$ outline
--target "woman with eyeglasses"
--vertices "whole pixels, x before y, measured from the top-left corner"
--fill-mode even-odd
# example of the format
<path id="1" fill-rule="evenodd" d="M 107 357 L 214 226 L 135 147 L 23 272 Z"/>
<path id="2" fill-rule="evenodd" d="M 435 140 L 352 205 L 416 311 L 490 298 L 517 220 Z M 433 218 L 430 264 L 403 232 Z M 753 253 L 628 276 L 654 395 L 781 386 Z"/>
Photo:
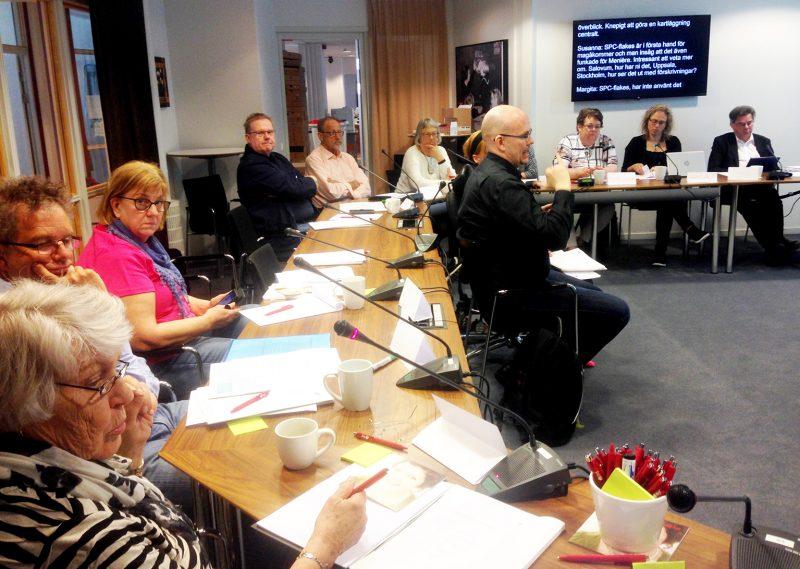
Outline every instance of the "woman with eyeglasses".
<path id="1" fill-rule="evenodd" d="M 237 338 L 245 324 L 235 307 L 218 305 L 224 294 L 207 301 L 188 295 L 186 284 L 178 269 L 172 264 L 168 252 L 154 235 L 164 224 L 169 203 L 167 182 L 163 173 L 156 165 L 133 160 L 121 166 L 112 173 L 98 211 L 100 222 L 79 259 L 77 264 L 95 270 L 102 278 L 109 292 L 121 298 L 134 331 L 131 343 L 135 351 L 143 352 L 186 345 L 198 350 L 205 366 L 224 360 L 232 338 Z M 182 351 L 176 353 L 162 354 L 149 358 L 152 371 L 158 376 L 170 381 L 179 398 L 185 398 L 198 381 L 193 354 Z"/>
<path id="2" fill-rule="evenodd" d="M 650 107 L 644 114 L 641 125 L 641 134 L 632 138 L 626 147 L 622 167 L 624 171 L 633 172 L 639 175 L 644 175 L 644 166 L 651 168 L 658 166 L 667 166 L 666 152 L 678 152 L 682 149 L 680 140 L 671 133 L 673 126 L 673 116 L 671 110 L 665 105 L 657 104 Z M 702 231 L 693 224 L 688 216 L 685 201 L 671 201 L 648 204 L 637 204 L 637 209 L 656 210 L 656 237 L 655 256 L 652 266 L 667 267 L 667 257 L 666 253 L 673 220 L 686 232 L 693 243 L 697 244 L 709 237 L 709 233 Z"/>
<path id="3" fill-rule="evenodd" d="M 211 568 L 193 523 L 140 472 L 141 457 L 153 418 L 135 412 L 136 396 L 122 378 L 126 369 L 116 361 L 131 332 L 122 301 L 92 286 L 48 285 L 25 279 L 0 297 L 0 390 L 0 521 L 0 564 L 4 567 L 135 567 Z M 347 481 L 330 497 L 318 515 L 313 533 L 292 569 L 331 566 L 337 557 L 358 540 L 366 525 L 365 496 L 361 491 L 351 497 L 353 479 Z M 261 566 L 270 566 L 269 559 L 259 559 Z"/>
<path id="4" fill-rule="evenodd" d="M 440 145 L 441 141 L 438 122 L 431 118 L 423 118 L 417 125 L 414 136 L 414 143 L 405 153 L 402 165 L 402 171 L 397 186 L 399 191 L 405 193 L 413 193 L 419 191 L 419 188 L 436 184 L 441 181 L 447 181 L 455 177 L 455 173 L 453 169 L 446 150 Z"/>

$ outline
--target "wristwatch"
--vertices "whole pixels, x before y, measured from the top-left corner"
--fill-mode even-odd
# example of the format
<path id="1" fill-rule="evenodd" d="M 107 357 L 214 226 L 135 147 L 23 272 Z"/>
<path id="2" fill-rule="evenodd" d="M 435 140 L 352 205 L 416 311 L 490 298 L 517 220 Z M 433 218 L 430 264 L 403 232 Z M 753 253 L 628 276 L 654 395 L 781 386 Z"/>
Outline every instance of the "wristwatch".
<path id="1" fill-rule="evenodd" d="M 309 559 L 313 561 L 318 565 L 320 569 L 331 569 L 328 565 L 323 563 L 315 554 L 304 549 L 300 553 L 296 559 Z"/>

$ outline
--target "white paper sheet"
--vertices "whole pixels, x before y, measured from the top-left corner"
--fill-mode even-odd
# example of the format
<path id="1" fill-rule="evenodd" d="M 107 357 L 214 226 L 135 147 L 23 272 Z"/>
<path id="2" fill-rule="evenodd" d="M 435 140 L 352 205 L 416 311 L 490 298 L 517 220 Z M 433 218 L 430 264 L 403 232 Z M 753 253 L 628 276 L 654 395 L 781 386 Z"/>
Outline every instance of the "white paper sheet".
<path id="1" fill-rule="evenodd" d="M 276 281 L 285 287 L 300 287 L 306 285 L 318 283 L 326 284 L 330 281 L 321 276 L 306 270 L 298 269 L 276 273 Z M 338 281 L 355 276 L 351 267 L 332 267 L 321 269 L 321 272 L 330 277 Z"/>
<path id="2" fill-rule="evenodd" d="M 593 259 L 587 254 L 579 248 L 575 248 L 568 251 L 561 250 L 552 252 L 550 256 L 550 261 L 551 265 L 565 272 L 601 271 L 606 270 L 605 266 Z"/>
<path id="3" fill-rule="evenodd" d="M 340 213 L 335 215 L 330 218 L 331 221 L 347 220 L 351 220 L 357 218 L 361 220 L 368 219 L 374 221 L 381 218 L 383 215 L 383 213 L 377 213 L 359 214 L 356 216 L 348 214 L 344 214 Z"/>
<path id="4" fill-rule="evenodd" d="M 611 186 L 621 186 L 636 185 L 637 179 L 637 175 L 632 172 L 607 172 L 606 179 L 606 185 Z"/>
<path id="5" fill-rule="evenodd" d="M 355 210 L 360 210 L 364 211 L 369 210 L 373 212 L 385 212 L 386 209 L 382 201 L 360 201 L 358 202 L 345 202 L 338 204 L 338 209 L 344 212 L 351 212 Z"/>
<path id="6" fill-rule="evenodd" d="M 334 220 L 333 219 L 325 221 L 314 221 L 309 223 L 309 226 L 313 229 L 318 231 L 330 229 L 338 229 L 353 228 L 368 227 L 372 225 L 369 222 L 362 219 L 358 219 L 357 217 L 349 217 L 347 218 L 342 218 Z"/>
<path id="7" fill-rule="evenodd" d="M 395 330 L 390 346 L 390 349 L 411 360 L 418 364 L 423 365 L 434 359 L 435 355 L 431 347 L 428 336 L 404 321 L 398 321 Z M 406 362 L 402 362 L 407 370 L 416 369 Z"/>
<path id="8" fill-rule="evenodd" d="M 419 433 L 413 440 L 413 444 L 472 484 L 477 484 L 489 470 L 508 454 L 497 426 L 434 395 L 434 400 L 441 416 Z"/>
<path id="9" fill-rule="evenodd" d="M 430 304 L 425 297 L 423 293 L 411 279 L 407 277 L 404 282 L 404 285 L 398 303 L 400 315 L 405 318 L 418 322 L 425 320 L 429 320 L 433 317 Z"/>
<path id="10" fill-rule="evenodd" d="M 565 271 L 564 273 L 569 276 L 571 276 L 580 280 L 590 280 L 600 278 L 601 274 L 596 272 L 590 271 L 577 271 L 567 272 Z"/>
<path id="11" fill-rule="evenodd" d="M 186 419 L 186 427 L 208 424 L 207 417 L 206 408 L 208 401 L 207 395 L 209 390 L 205 386 L 194 389 L 190 394 L 189 402 Z M 291 413 L 314 412 L 317 410 L 317 405 L 313 404 L 270 412 L 260 412 L 255 405 L 239 412 L 231 418 L 240 418 L 257 415 L 268 416 L 282 415 Z M 249 395 L 238 398 L 241 402 L 253 396 L 252 395 Z M 230 406 L 230 410 L 238 404 L 234 402 Z M 232 401 L 237 398 L 229 398 Z"/>
<path id="12" fill-rule="evenodd" d="M 438 183 L 434 185 L 428 185 L 420 187 L 420 191 L 423 195 L 423 199 L 426 201 L 430 201 L 434 199 L 434 197 L 439 198 L 444 197 L 446 189 L 439 192 L 439 185 Z M 437 193 L 439 194 L 437 197 Z"/>
<path id="13" fill-rule="evenodd" d="M 353 249 L 357 253 L 352 253 L 348 251 L 334 251 L 318 253 L 304 254 L 297 254 L 294 258 L 300 258 L 305 260 L 312 265 L 316 267 L 323 266 L 330 266 L 353 265 L 364 263 L 366 259 L 363 255 L 365 249 Z M 360 251 L 361 255 L 358 254 Z"/>
<path id="14" fill-rule="evenodd" d="M 239 313 L 259 326 L 265 326 L 340 311 L 344 308 L 344 303 L 332 297 L 324 299 L 314 294 L 305 294 L 290 300 L 274 302 L 268 305 L 250 309 L 243 310 Z"/>

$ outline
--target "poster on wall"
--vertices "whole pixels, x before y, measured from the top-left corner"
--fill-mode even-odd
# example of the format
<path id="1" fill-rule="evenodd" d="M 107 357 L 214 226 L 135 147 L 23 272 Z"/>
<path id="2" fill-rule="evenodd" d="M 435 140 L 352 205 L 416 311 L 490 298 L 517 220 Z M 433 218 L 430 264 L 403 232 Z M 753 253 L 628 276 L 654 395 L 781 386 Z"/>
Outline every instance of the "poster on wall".
<path id="1" fill-rule="evenodd" d="M 507 104 L 508 100 L 508 40 L 499 40 L 483 43 L 455 47 L 456 81 L 456 91 L 457 105 L 472 105 L 473 129 L 479 129 L 484 115 L 491 108 L 500 104 Z"/>
<path id="2" fill-rule="evenodd" d="M 166 62 L 164 58 L 160 57 L 155 57 L 155 66 L 157 86 L 160 105 L 161 108 L 170 107 L 170 102 L 167 78 Z"/>

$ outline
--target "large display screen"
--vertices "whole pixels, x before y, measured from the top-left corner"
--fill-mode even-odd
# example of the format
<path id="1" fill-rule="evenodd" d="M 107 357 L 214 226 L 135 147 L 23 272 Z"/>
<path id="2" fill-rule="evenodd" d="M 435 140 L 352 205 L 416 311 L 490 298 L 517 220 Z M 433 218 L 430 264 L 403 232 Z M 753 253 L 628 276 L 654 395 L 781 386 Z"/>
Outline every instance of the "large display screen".
<path id="1" fill-rule="evenodd" d="M 572 101 L 681 97 L 705 95 L 707 90 L 710 15 L 695 15 L 573 21 L 573 56 Z"/>

